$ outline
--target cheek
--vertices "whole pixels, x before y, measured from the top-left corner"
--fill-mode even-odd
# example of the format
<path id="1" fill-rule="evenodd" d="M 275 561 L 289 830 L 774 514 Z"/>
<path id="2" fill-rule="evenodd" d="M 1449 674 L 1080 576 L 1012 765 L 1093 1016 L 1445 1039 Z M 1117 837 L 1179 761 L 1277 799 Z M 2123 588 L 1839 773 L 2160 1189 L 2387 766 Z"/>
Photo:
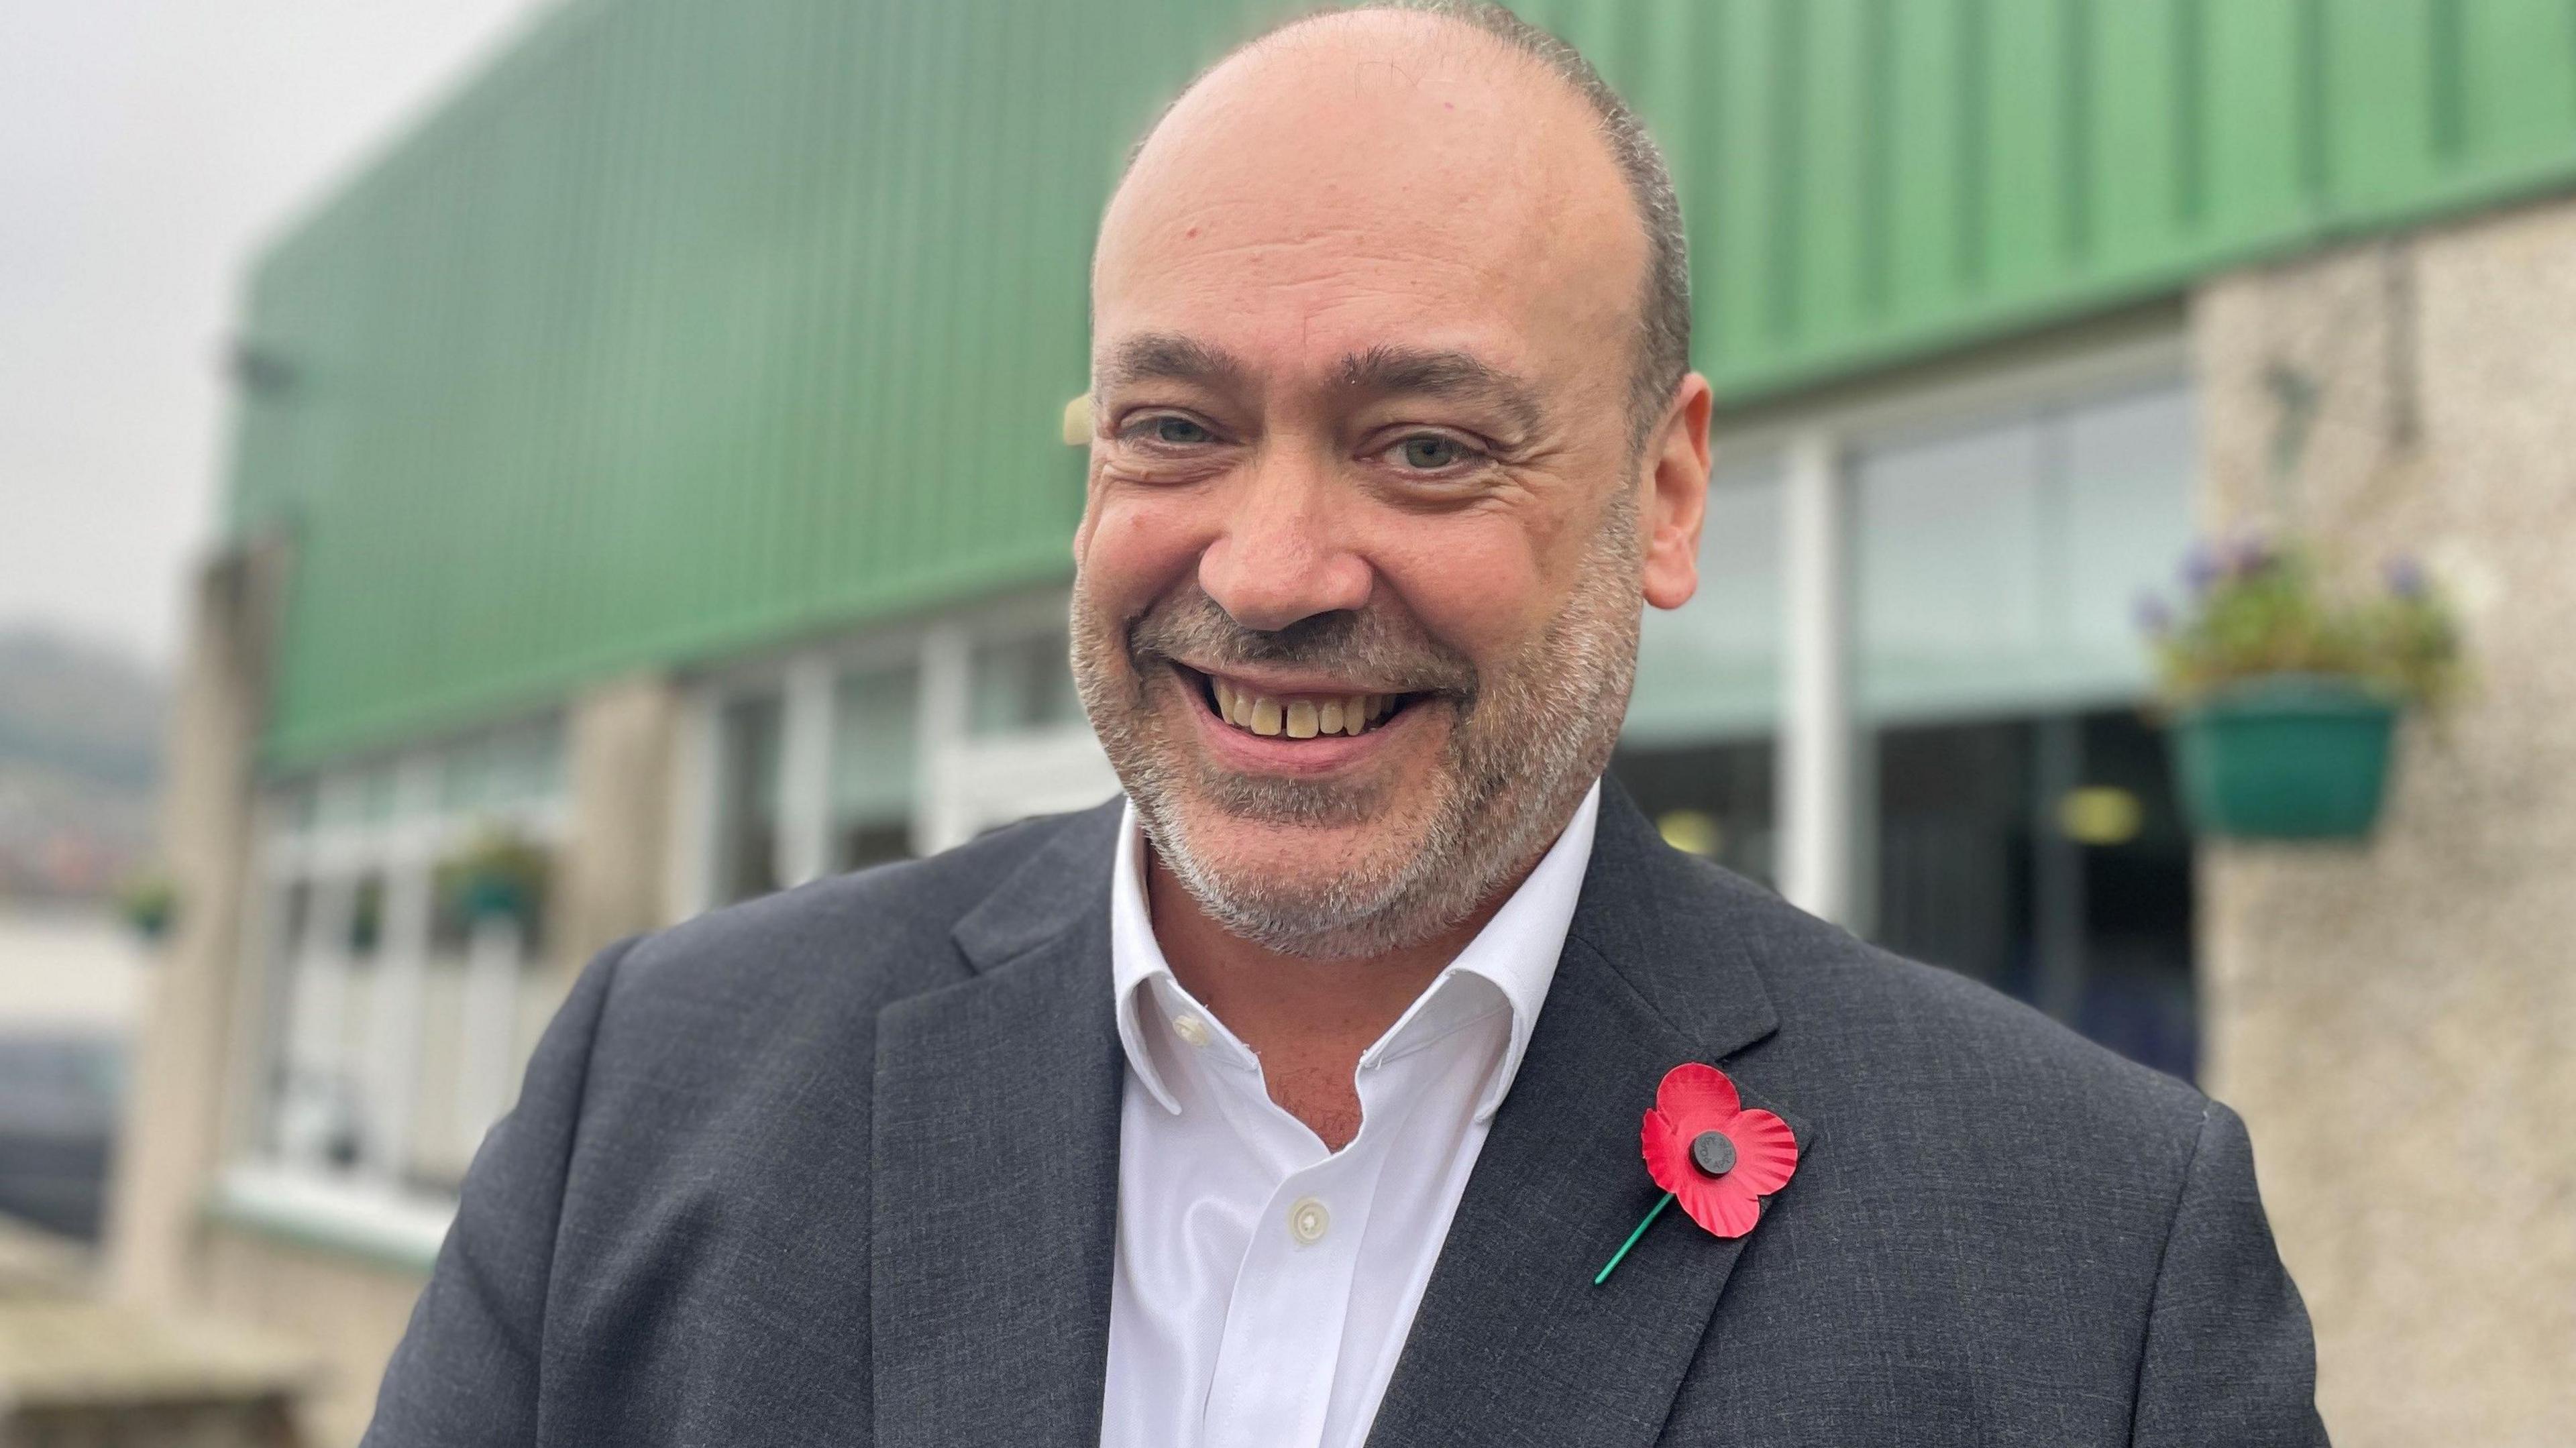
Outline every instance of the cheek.
<path id="1" fill-rule="evenodd" d="M 1435 638 L 1467 654 L 1480 669 L 1491 668 L 1510 657 L 1520 642 L 1549 616 L 1541 560 L 1533 553 L 1529 536 L 1509 526 L 1486 529 L 1432 529 L 1424 539 L 1378 549 L 1375 563 L 1379 579 Z"/>
<path id="2" fill-rule="evenodd" d="M 1079 567 L 1085 588 L 1098 605 L 1112 609 L 1120 618 L 1132 617 L 1193 572 L 1207 540 L 1185 507 L 1172 506 L 1180 500 L 1156 495 L 1111 492 L 1101 497 L 1082 523 Z"/>

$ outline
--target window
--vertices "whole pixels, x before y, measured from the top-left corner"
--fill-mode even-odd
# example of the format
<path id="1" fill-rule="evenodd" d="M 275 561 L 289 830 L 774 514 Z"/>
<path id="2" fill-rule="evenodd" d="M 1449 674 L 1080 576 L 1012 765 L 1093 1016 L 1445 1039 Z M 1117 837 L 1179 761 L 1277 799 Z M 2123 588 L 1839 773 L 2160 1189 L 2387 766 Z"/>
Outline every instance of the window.
<path id="1" fill-rule="evenodd" d="M 973 654 L 969 727 L 978 736 L 1000 736 L 1047 728 L 1079 726 L 1086 720 L 1069 669 L 1069 636 L 1063 628 L 992 640 L 977 645 Z"/>
<path id="2" fill-rule="evenodd" d="M 2134 702 L 2148 687 L 2148 658 L 2131 624 L 2134 599 L 2164 582 L 2189 542 L 2194 441 L 2189 390 L 2173 383 L 2067 400 L 1863 449 L 1852 461 L 1857 698 L 1867 796 L 1857 923 L 1894 949 L 1986 979 L 2145 1062 L 2188 1076 L 2196 1054 L 2192 1030 L 2190 845 L 2178 821 L 2160 739 L 2136 717 Z"/>
<path id="3" fill-rule="evenodd" d="M 910 856 L 915 802 L 920 783 L 918 739 L 920 706 L 919 667 L 908 664 L 848 672 L 839 685 L 831 761 L 833 869 L 847 870 Z"/>
<path id="4" fill-rule="evenodd" d="M 720 808 L 715 849 L 716 894 L 719 901 L 736 901 L 775 891 L 787 880 L 780 853 L 784 711 L 781 695 L 773 691 L 728 700 L 719 719 L 718 763 Z"/>
<path id="5" fill-rule="evenodd" d="M 1027 815 L 1091 806 L 1115 793 L 1116 780 L 1089 729 L 1071 675 L 1061 594 L 1014 600 L 905 633 L 876 635 L 759 666 L 709 684 L 704 712 L 710 745 L 700 756 L 708 787 L 701 879 L 706 904 L 728 903 L 814 878 L 942 849 Z"/>
<path id="6" fill-rule="evenodd" d="M 472 897 L 468 886 L 498 858 L 542 861 L 562 834 L 564 777 L 559 724 L 547 720 L 474 735 L 403 757 L 284 783 L 270 792 L 267 903 L 260 920 L 266 970 L 265 1085 L 252 1165 L 310 1182 L 337 1183 L 382 1200 L 451 1195 L 484 1132 L 507 1107 L 523 1062 L 560 991 L 557 973 L 530 968 L 541 952 L 541 890 L 502 910 Z"/>
<path id="7" fill-rule="evenodd" d="M 1777 882 L 1774 782 L 1776 749 L 1768 736 L 1747 740 L 1641 746 L 1621 743 L 1610 769 L 1670 844 L 1769 885 Z"/>
<path id="8" fill-rule="evenodd" d="M 2136 596 L 2165 582 L 2189 543 L 2193 445 L 2188 393 L 2178 383 L 1995 417 L 1863 448 L 1851 460 L 1857 670 L 1861 711 L 1878 720 L 1915 719 L 2135 698 L 2147 685 L 2147 660 L 2130 622 Z"/>
<path id="9" fill-rule="evenodd" d="M 2162 740 L 2129 709 L 1889 728 L 1876 734 L 1877 832 L 1874 938 L 1903 954 L 1961 971 L 2037 1004 L 2133 1058 L 2189 1078 L 2196 1058 L 2191 970 L 2192 848 L 2175 806 Z"/>
<path id="10" fill-rule="evenodd" d="M 1796 861 L 1825 861 L 1844 893 L 1820 903 L 1875 940 L 2014 992 L 2132 1057 L 2184 1075 L 2193 1069 L 2190 846 L 2175 811 L 2161 741 L 2135 714 L 2149 665 L 2131 622 L 2135 597 L 2164 583 L 2188 542 L 2196 451 L 2192 391 L 2166 353 L 1976 388 L 1980 402 L 1915 395 L 1810 419 L 1748 446 L 1712 480 L 1698 594 L 1682 609 L 1643 618 L 1637 684 L 1612 769 L 1673 844 L 1788 888 L 1793 835 L 1811 842 Z M 1837 763 L 1790 799 L 1781 741 Z M 1815 621 L 1838 609 L 1841 631 L 1801 631 L 1805 655 L 1789 657 L 1792 615 Z M 1791 509 L 1804 508 L 1806 546 L 1792 556 Z M 1791 715 L 1792 666 L 1809 682 Z"/>

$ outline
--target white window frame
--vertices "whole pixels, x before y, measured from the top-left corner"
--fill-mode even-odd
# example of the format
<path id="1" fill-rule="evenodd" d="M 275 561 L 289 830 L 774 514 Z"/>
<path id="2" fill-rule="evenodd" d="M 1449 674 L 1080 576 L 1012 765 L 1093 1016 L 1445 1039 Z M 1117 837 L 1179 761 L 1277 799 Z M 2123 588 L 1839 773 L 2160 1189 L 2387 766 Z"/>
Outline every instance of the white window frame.
<path id="1" fill-rule="evenodd" d="M 449 812 L 438 798 L 451 741 L 327 769 L 317 778 L 266 791 L 254 814 L 258 905 L 246 914 L 236 1019 L 245 1023 L 230 1082 L 227 1161 L 208 1206 L 217 1217 L 411 1266 L 426 1266 L 454 1210 L 454 1198 L 401 1180 L 419 1086 L 421 1003 L 430 948 L 435 867 L 489 828 L 507 828 L 546 848 L 559 848 L 570 835 L 569 759 L 562 784 L 544 797 Z M 350 1170 L 283 1155 L 269 1148 L 280 1054 L 294 1048 L 285 1014 L 299 972 L 347 973 L 354 968 L 343 945 L 312 949 L 277 938 L 291 891 L 300 883 L 309 890 L 305 931 L 345 942 L 349 905 L 360 880 L 380 878 L 384 892 L 366 1037 L 367 1119 L 363 1154 Z M 520 943 L 479 939 L 469 954 L 468 973 L 482 975 L 483 1020 L 470 1020 L 462 1035 L 480 1058 L 459 1068 L 459 1120 L 488 1126 L 505 1108 L 518 1070 Z M 396 780 L 389 819 L 297 827 L 285 806 L 292 790 L 337 791 L 386 768 Z M 547 716 L 466 737 L 524 729 L 553 729 L 558 750 L 570 748 L 563 719 Z"/>
<path id="2" fill-rule="evenodd" d="M 977 738 L 970 730 L 973 657 L 977 646 L 1065 628 L 1070 595 L 1057 588 L 1023 592 L 709 670 L 692 682 L 684 715 L 670 886 L 684 918 L 722 903 L 715 835 L 723 820 L 723 714 L 730 700 L 773 691 L 782 697 L 778 860 L 783 889 L 820 877 L 832 866 L 831 771 L 842 679 L 854 673 L 909 667 L 917 669 L 916 772 L 911 837 L 916 854 L 936 854 L 1012 817 L 1094 804 L 1118 787 L 1105 755 L 1085 722 Z"/>

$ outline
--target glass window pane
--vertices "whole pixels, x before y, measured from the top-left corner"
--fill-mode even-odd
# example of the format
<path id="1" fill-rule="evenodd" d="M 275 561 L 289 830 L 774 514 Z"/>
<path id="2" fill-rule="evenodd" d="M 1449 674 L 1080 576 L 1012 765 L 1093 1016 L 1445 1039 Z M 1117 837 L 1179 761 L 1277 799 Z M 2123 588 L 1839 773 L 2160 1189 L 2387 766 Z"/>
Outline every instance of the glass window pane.
<path id="1" fill-rule="evenodd" d="M 317 780 L 307 777 L 278 786 L 276 794 L 278 801 L 277 816 L 280 827 L 288 838 L 300 838 L 309 834 L 319 820 L 321 791 Z"/>
<path id="2" fill-rule="evenodd" d="M 443 932 L 424 963 L 420 1005 L 421 1027 L 417 1075 L 408 1126 L 409 1160 L 403 1164 L 403 1176 L 411 1183 L 434 1191 L 453 1192 L 461 1181 L 478 1143 L 467 1131 L 459 1113 L 459 1079 L 467 1056 L 464 1008 L 466 961 L 462 937 Z"/>
<path id="3" fill-rule="evenodd" d="M 1863 710 L 1885 721 L 1958 717 L 2124 701 L 2147 688 L 2149 660 L 2131 622 L 2137 596 L 2165 581 L 2188 541 L 2195 452 L 2190 391 L 2177 382 L 1862 451 L 1853 461 L 1858 689 Z"/>
<path id="4" fill-rule="evenodd" d="M 2031 994 L 2029 916 L 2033 770 L 2032 727 L 2026 720 L 2003 723 L 1944 724 L 1885 730 L 1876 736 L 1878 874 L 1872 938 L 1901 954 L 1964 973 L 2028 999 Z"/>
<path id="5" fill-rule="evenodd" d="M 279 1028 L 276 1053 L 278 1098 L 273 1138 L 283 1156 L 327 1171 L 354 1169 L 362 1153 L 362 1117 L 356 1063 L 364 1058 L 364 981 L 352 968 L 351 936 L 358 883 L 344 879 L 320 882 L 288 907 L 298 933 L 282 941 Z"/>
<path id="6" fill-rule="evenodd" d="M 2191 539 L 2197 441 L 2190 391 L 2178 384 L 2116 398 L 2067 412 L 2061 419 L 2067 526 L 2064 557 L 2067 598 L 2064 617 L 2069 648 L 2102 657 L 2106 668 L 2123 670 L 2143 687 L 2145 663 L 2134 620 L 2140 595 L 2166 590 Z"/>
<path id="7" fill-rule="evenodd" d="M 382 948 L 386 899 L 385 881 L 382 875 L 371 873 L 361 877 L 353 888 L 346 945 L 351 963 L 363 967 L 373 964 Z"/>
<path id="8" fill-rule="evenodd" d="M 724 706 L 719 723 L 719 764 L 714 886 L 719 901 L 730 902 L 768 893 L 779 888 L 778 834 L 780 813 L 780 760 L 783 708 L 779 694 L 767 693 L 734 699 Z"/>
<path id="9" fill-rule="evenodd" d="M 544 968 L 513 921 L 465 918 L 457 911 L 438 933 L 424 963 L 419 1003 L 420 1033 L 404 1160 L 396 1164 L 400 1180 L 420 1189 L 453 1193 L 486 1132 L 509 1104 L 534 1043 L 528 1018 L 533 1009 L 549 1009 L 561 999 L 561 974 Z"/>
<path id="10" fill-rule="evenodd" d="M 316 893 L 312 880 L 300 878 L 270 895 L 266 908 L 266 930 L 262 948 L 265 964 L 261 1025 L 267 1067 L 263 1084 L 267 1105 L 262 1124 L 262 1138 L 270 1154 L 284 1156 L 288 1149 L 285 1115 L 295 1095 L 294 1047 L 298 998 L 302 993 L 299 968 L 310 933 Z"/>
<path id="11" fill-rule="evenodd" d="M 561 722 L 550 719 L 476 734 L 459 740 L 446 749 L 440 762 L 439 805 L 446 813 L 463 814 L 542 801 L 560 795 L 565 787 Z"/>
<path id="12" fill-rule="evenodd" d="M 491 743 L 491 795 L 495 804 L 522 804 L 542 801 L 560 793 L 563 787 L 563 757 L 561 731 L 552 721 L 517 726 L 494 734 Z"/>
<path id="13" fill-rule="evenodd" d="M 1083 723 L 1084 717 L 1069 670 L 1069 639 L 1063 629 L 980 643 L 973 649 L 969 728 L 976 735 L 1008 734 Z"/>
<path id="14" fill-rule="evenodd" d="M 1873 940 L 1903 954 L 1965 973 L 2057 1013 L 2087 1036 L 2132 1058 L 2188 1079 L 2195 1067 L 2192 955 L 2192 843 L 2175 803 L 2163 739 L 2130 709 L 1888 728 L 1875 733 L 1877 835 Z"/>
<path id="15" fill-rule="evenodd" d="M 1785 501 L 1783 468 L 1775 457 L 1720 470 L 1712 480 L 1699 557 L 1699 587 L 1692 600 L 1676 611 L 1648 608 L 1641 623 L 1637 679 L 1622 737 L 1644 744 L 1768 732 L 1778 710 L 1783 584 L 1780 551 Z"/>
<path id="16" fill-rule="evenodd" d="M 1623 740 L 1609 771 L 1625 787 L 1669 843 L 1770 885 L 1776 882 L 1775 746 L 1770 738 L 1764 737 L 1729 742 L 1668 747 L 1641 747 Z"/>
<path id="17" fill-rule="evenodd" d="M 395 773 L 390 765 L 377 765 L 353 772 L 331 775 L 321 782 L 315 821 L 325 828 L 350 828 L 379 824 L 393 818 L 396 795 Z"/>
<path id="18" fill-rule="evenodd" d="M 849 869 L 907 855 L 917 778 L 918 670 L 909 665 L 850 674 L 842 680 L 837 708 L 832 763 L 834 869 Z"/>
<path id="19" fill-rule="evenodd" d="M 2042 438 L 2035 421 L 2016 421 L 1862 452 L 1854 459 L 1852 512 L 1857 586 L 1856 629 L 1860 697 L 1870 713 L 1898 715 L 1976 702 L 2027 688 L 2028 665 L 2044 639 L 2042 568 L 2046 532 Z"/>

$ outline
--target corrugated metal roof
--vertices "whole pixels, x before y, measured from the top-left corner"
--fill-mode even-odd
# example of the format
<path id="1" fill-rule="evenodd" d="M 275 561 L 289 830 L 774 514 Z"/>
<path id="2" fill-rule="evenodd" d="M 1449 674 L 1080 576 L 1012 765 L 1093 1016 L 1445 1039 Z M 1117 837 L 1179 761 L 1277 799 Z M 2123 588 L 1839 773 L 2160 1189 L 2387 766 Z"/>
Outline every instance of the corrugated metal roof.
<path id="1" fill-rule="evenodd" d="M 1065 573 L 1082 461 L 1056 438 L 1059 405 L 1084 384 L 1085 271 L 1094 219 L 1126 144 L 1180 80 L 1279 5 L 1263 0 L 584 0 L 558 14 L 269 252 L 253 280 L 232 515 L 236 528 L 291 528 L 298 560 L 269 742 L 276 760 L 309 760 L 551 697 L 586 676 L 713 655 Z M 1650 118 L 1671 153 L 1696 245 L 1701 363 L 1728 398 L 1747 399 L 2173 288 L 2222 262 L 2550 186 L 2576 175 L 2576 6 L 2564 0 L 1550 0 L 1521 7 L 1582 45 Z"/>

